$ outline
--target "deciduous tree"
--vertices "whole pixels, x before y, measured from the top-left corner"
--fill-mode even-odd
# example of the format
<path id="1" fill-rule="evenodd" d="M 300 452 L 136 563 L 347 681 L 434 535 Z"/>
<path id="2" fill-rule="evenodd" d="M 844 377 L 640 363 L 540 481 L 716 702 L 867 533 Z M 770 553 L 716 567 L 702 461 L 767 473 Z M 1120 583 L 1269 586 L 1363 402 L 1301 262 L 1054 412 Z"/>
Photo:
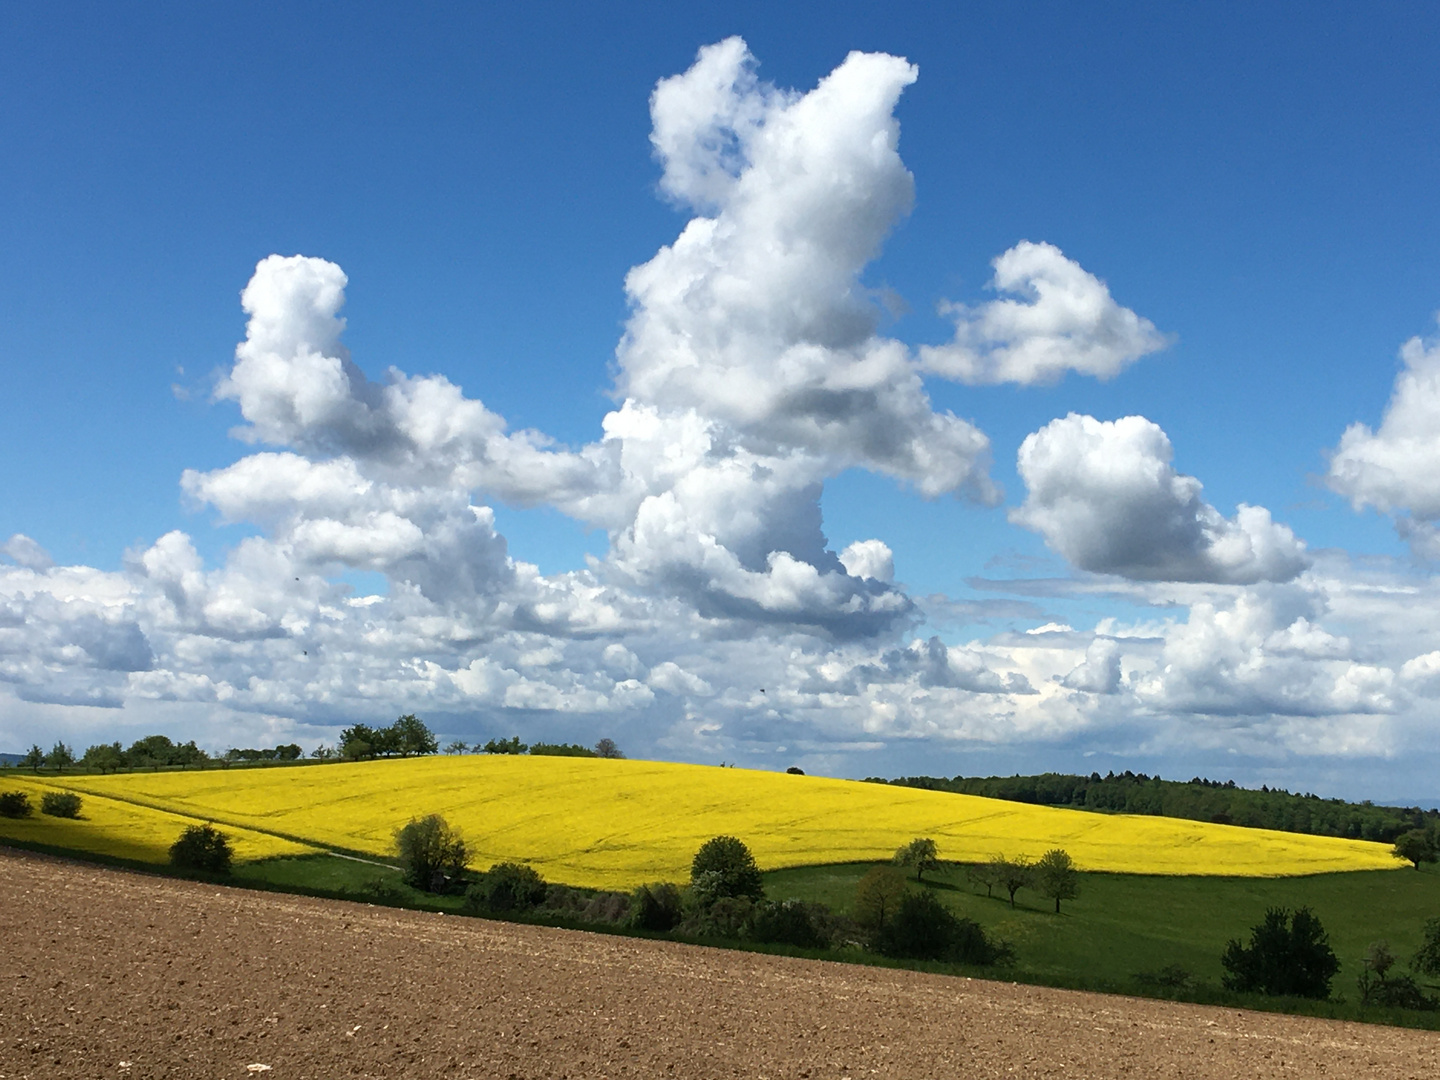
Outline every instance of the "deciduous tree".
<path id="1" fill-rule="evenodd" d="M 1079 895 L 1079 875 L 1071 858 L 1065 850 L 1057 848 L 1045 852 L 1034 866 L 1034 880 L 1042 894 L 1055 900 L 1055 913 L 1060 914 L 1062 899 L 1073 899 Z"/>
<path id="2" fill-rule="evenodd" d="M 993 897 L 993 887 L 999 883 L 1000 877 L 996 861 L 1002 857 L 997 857 L 983 862 L 971 865 L 967 871 L 967 877 L 970 882 L 978 886 L 983 885 L 987 891 L 987 897 Z"/>
<path id="3" fill-rule="evenodd" d="M 697 852 L 692 862 L 691 877 L 692 892 L 702 904 L 725 898 L 745 897 L 758 901 L 764 898 L 763 878 L 752 854 L 744 843 L 735 837 L 722 835 L 705 842 Z"/>
<path id="4" fill-rule="evenodd" d="M 897 850 L 893 860 L 896 865 L 914 868 L 917 881 L 923 881 L 923 873 L 928 870 L 933 871 L 939 868 L 938 847 L 933 839 L 917 837 Z"/>
<path id="5" fill-rule="evenodd" d="M 1026 858 L 1022 856 L 1012 860 L 1002 856 L 997 856 L 991 860 L 997 877 L 997 883 L 1007 891 L 1011 908 L 1015 908 L 1015 896 L 1021 888 L 1029 887 L 1033 881 L 1033 864 Z"/>
<path id="6" fill-rule="evenodd" d="M 81 759 L 81 764 L 87 768 L 98 770 L 103 773 L 108 772 L 113 772 L 124 764 L 124 756 L 121 745 L 118 741 L 108 745 L 104 744 L 92 745 L 86 750 Z"/>
<path id="7" fill-rule="evenodd" d="M 377 754 L 375 732 L 370 726 L 358 723 L 342 730 L 339 742 L 339 754 L 347 760 L 362 760 L 372 758 Z"/>
<path id="8" fill-rule="evenodd" d="M 405 880 L 413 886 L 424 891 L 442 892 L 464 872 L 468 851 L 462 837 L 440 815 L 432 814 L 411 821 L 395 832 L 395 848 Z"/>
<path id="9" fill-rule="evenodd" d="M 907 890 L 904 874 L 894 866 L 877 866 L 868 871 L 858 882 L 852 911 L 855 921 L 863 928 L 872 932 L 877 931 L 895 914 Z"/>
<path id="10" fill-rule="evenodd" d="M 393 743 L 393 752 L 403 757 L 433 754 L 438 752 L 438 741 L 426 724 L 413 714 L 406 714 L 399 717 L 388 729 Z"/>
<path id="11" fill-rule="evenodd" d="M 1422 862 L 1437 862 L 1437 854 L 1429 833 L 1422 829 L 1411 829 L 1396 839 L 1391 853 L 1398 859 L 1412 862 L 1414 868 L 1418 870 Z"/>

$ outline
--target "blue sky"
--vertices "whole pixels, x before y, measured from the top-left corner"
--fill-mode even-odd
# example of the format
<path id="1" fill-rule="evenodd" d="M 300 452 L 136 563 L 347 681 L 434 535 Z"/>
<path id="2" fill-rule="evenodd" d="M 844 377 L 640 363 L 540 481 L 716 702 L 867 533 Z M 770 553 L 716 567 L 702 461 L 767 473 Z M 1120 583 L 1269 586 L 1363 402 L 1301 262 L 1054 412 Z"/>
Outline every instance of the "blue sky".
<path id="1" fill-rule="evenodd" d="M 1413 5 L 962 5 L 945 15 L 853 5 L 628 6 L 620 15 L 560 4 L 501 11 L 263 4 L 237 8 L 0 7 L 0 537 L 25 536 L 0 565 L 0 741 L 13 750 L 60 733 L 79 745 L 159 728 L 222 748 L 269 739 L 333 740 L 337 723 L 417 710 L 457 736 L 619 737 L 635 754 L 858 774 L 1131 767 L 1380 797 L 1434 794 L 1432 537 L 1428 354 L 1402 365 L 1401 345 L 1436 334 L 1440 264 L 1433 186 L 1440 151 L 1434 14 Z M 626 274 L 674 243 L 690 219 L 744 214 L 679 178 L 684 155 L 704 149 L 685 107 L 669 164 L 652 150 L 651 92 L 732 34 L 744 38 L 758 82 L 725 98 L 764 112 L 762 130 L 858 51 L 903 57 L 919 69 L 892 105 L 896 158 L 854 178 L 859 208 L 882 206 L 896 176 L 913 176 L 913 204 L 896 196 L 877 256 L 835 271 L 860 291 L 849 297 L 775 293 L 761 323 L 814 304 L 869 305 L 868 345 L 902 350 L 935 415 L 953 414 L 989 440 L 988 476 L 1004 497 L 956 498 L 962 482 L 834 438 L 795 443 L 796 383 L 724 405 L 674 379 L 663 341 L 635 334 L 637 312 L 670 318 L 660 296 L 626 295 Z M 321 259 L 344 272 L 343 345 L 379 395 L 390 370 L 443 380 L 509 424 L 557 440 L 533 466 L 571 479 L 501 477 L 472 462 L 440 484 L 430 464 L 376 458 L 334 429 L 258 423 L 275 391 L 244 379 L 234 348 L 248 334 L 240 291 L 270 254 Z M 960 341 L 942 302 L 968 305 L 971 351 L 1020 346 L 983 335 L 994 261 L 1026 241 L 1056 250 L 1044 273 L 1081 273 L 1154 333 L 1114 348 L 1108 378 L 1066 359 L 1054 377 L 981 378 L 923 368 L 922 349 Z M 627 465 L 604 481 L 571 475 L 626 396 L 659 411 L 672 456 L 690 416 L 718 441 L 688 483 Z M 353 461 L 372 503 L 276 510 L 277 473 L 227 504 L 203 478 L 268 452 L 321 466 Z M 1204 492 L 1157 503 L 1114 485 L 1115 464 L 1152 436 L 1110 428 L 1049 428 L 1072 413 L 1100 423 L 1142 415 L 1169 440 L 1175 476 L 1197 478 Z M 810 455 L 771 501 L 705 487 L 718 447 L 733 437 L 764 469 Z M 814 327 L 699 360 L 764 378 Z M 1183 510 L 1191 547 L 1137 556 L 1114 534 Z M 777 593 L 776 551 L 811 567 L 833 611 Z M 447 559 L 474 558 L 500 576 L 462 595 L 433 584 Z M 680 503 L 663 549 L 636 533 L 643 498 Z M 334 669 L 290 663 L 306 627 L 331 626 Z M 449 547 L 458 493 L 494 514 L 487 532 Z M 868 577 L 833 557 L 872 538 L 889 550 L 894 570 Z M 527 588 L 611 613 L 518 618 L 538 602 Z M 1417 379 L 1406 426 L 1380 426 L 1403 370 Z M 1054 455 L 1027 479 L 1016 467 L 1022 442 L 1045 430 Z M 362 528 L 371 548 L 306 548 L 319 529 Z M 1280 545 L 1271 561 L 1218 555 L 1227 537 Z M 777 180 L 764 195 L 806 229 L 808 205 Z M 369 630 L 318 612 L 368 595 Z M 691 542 L 700 536 L 739 560 L 725 579 Z M 282 561 L 306 597 L 260 595 Z M 829 556 L 792 512 L 816 498 Z M 749 318 L 717 301 L 689 330 Z M 1330 458 L 1353 423 L 1370 429 L 1342 460 Z M 830 377 L 856 355 L 857 338 L 823 361 Z M 1240 504 L 1267 508 L 1269 524 L 1237 525 Z M 761 522 L 743 538 L 723 534 L 749 513 Z M 245 608 L 243 630 L 214 614 Z M 1061 475 L 1077 453 L 1089 478 Z M 840 251 L 843 236 L 800 237 Z"/>

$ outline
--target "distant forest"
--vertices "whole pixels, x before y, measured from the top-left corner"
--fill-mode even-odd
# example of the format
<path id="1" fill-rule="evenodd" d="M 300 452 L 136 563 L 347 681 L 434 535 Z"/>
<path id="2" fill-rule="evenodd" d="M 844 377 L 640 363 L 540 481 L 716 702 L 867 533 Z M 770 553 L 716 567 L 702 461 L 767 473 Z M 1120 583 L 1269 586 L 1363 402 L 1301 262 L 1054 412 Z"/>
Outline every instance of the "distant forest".
<path id="1" fill-rule="evenodd" d="M 1407 831 L 1419 828 L 1433 834 L 1440 833 L 1440 811 L 1374 805 L 1371 801 L 1353 803 L 1266 787 L 1256 790 L 1238 787 L 1233 781 L 1220 782 L 1196 777 L 1189 781 L 1170 781 L 1128 771 L 1118 774 L 1092 772 L 1089 776 L 1049 773 L 1031 776 L 936 778 L 932 777 L 866 778 L 871 782 L 997 798 L 1019 802 L 1104 812 L 1164 816 L 1256 828 L 1361 839 L 1389 843 Z"/>

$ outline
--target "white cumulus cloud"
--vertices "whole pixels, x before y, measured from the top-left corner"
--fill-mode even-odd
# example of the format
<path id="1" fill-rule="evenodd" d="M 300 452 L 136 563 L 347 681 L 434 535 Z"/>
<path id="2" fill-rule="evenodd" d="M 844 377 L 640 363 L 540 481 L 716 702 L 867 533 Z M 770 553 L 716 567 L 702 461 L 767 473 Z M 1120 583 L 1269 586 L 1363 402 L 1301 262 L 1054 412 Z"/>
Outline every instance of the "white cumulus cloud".
<path id="1" fill-rule="evenodd" d="M 1081 569 L 1142 580 L 1209 582 L 1239 584 L 1293 579 L 1308 564 L 1304 546 L 1287 526 L 1273 522 L 1268 509 L 1242 504 L 1230 520 L 1201 499 L 1201 481 L 1173 469 L 1171 443 L 1161 427 L 1139 415 L 1108 422 L 1072 413 L 1025 437 L 1018 454 L 1018 469 L 1028 489 L 1025 503 L 1011 514 L 1012 521 L 1039 532 L 1050 547 Z"/>
<path id="2" fill-rule="evenodd" d="M 1333 490 L 1349 499 L 1356 511 L 1369 507 L 1395 517 L 1397 528 L 1421 556 L 1440 557 L 1440 536 L 1435 526 L 1440 517 L 1440 338 L 1427 341 L 1415 336 L 1404 344 L 1399 353 L 1404 369 L 1398 374 L 1378 430 L 1359 422 L 1349 425 L 1330 457 L 1326 481 Z"/>
<path id="3" fill-rule="evenodd" d="M 1018 383 L 1024 385 L 1053 384 L 1070 370 L 1108 380 L 1137 359 L 1165 347 L 1169 340 L 1148 320 L 1115 302 L 1105 284 L 1051 244 L 1023 241 L 994 260 L 993 289 L 1005 296 L 976 307 L 948 303 L 942 310 L 956 321 L 955 339 L 945 345 L 921 347 L 920 355 L 926 371 L 970 384 Z"/>

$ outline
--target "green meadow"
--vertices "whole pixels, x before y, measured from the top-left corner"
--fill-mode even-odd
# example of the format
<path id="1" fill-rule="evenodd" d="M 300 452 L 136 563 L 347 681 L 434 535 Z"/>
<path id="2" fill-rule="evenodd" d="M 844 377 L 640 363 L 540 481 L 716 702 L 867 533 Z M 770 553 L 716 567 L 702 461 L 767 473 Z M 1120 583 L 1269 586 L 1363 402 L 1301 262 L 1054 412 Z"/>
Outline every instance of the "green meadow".
<path id="1" fill-rule="evenodd" d="M 1270 907 L 1310 907 L 1320 919 L 1343 966 L 1332 985 L 1335 998 L 1354 999 L 1361 958 L 1370 943 L 1386 939 L 1404 964 L 1419 945 L 1424 921 L 1440 915 L 1440 871 L 1432 863 L 1421 870 L 1366 871 L 1283 878 L 1181 877 L 1082 873 L 1079 898 L 1065 901 L 1058 916 L 1051 901 L 1029 889 L 1018 892 L 1014 910 L 1001 889 L 990 897 L 966 879 L 965 868 L 948 864 L 915 887 L 933 890 L 955 913 L 969 917 L 1014 946 L 1017 960 L 1002 976 L 1019 981 L 1113 992 L 1183 997 L 1194 1000 L 1231 1000 L 1221 989 L 1221 954 L 1229 938 L 1248 942 L 1249 932 Z M 845 914 L 850 910 L 858 880 L 873 864 L 844 864 L 777 871 L 765 875 L 769 896 L 822 902 Z M 1137 975 L 1157 972 L 1176 964 L 1192 976 L 1189 990 L 1147 986 Z M 1341 1010 L 1346 1015 L 1358 1015 L 1352 1007 Z"/>

